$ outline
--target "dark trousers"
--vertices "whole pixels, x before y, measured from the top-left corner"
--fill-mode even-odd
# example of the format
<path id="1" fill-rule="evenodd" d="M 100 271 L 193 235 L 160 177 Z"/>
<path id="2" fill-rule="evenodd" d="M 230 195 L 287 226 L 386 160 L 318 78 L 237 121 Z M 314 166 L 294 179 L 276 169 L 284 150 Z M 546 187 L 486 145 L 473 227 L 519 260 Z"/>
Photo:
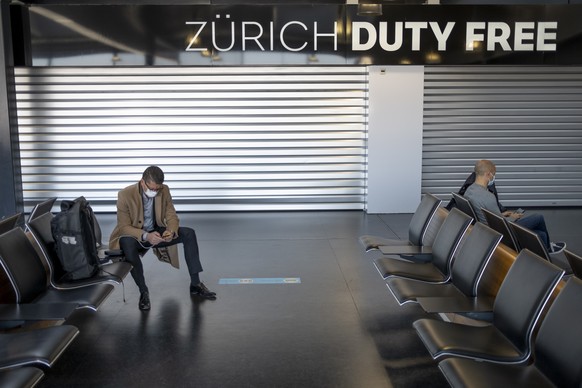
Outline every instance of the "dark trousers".
<path id="1" fill-rule="evenodd" d="M 550 248 L 550 240 L 548 231 L 546 226 L 544 217 L 539 214 L 529 214 L 515 221 L 519 225 L 524 227 L 532 231 L 538 235 L 548 251 Z"/>
<path id="2" fill-rule="evenodd" d="M 198 245 L 195 232 L 192 228 L 186 227 L 179 227 L 178 232 L 178 237 L 169 242 L 160 243 L 155 247 L 164 247 L 182 243 L 184 247 L 184 254 L 189 273 L 194 284 L 198 283 L 198 273 L 202 271 L 202 267 L 200 262 Z M 132 237 L 120 237 L 120 247 L 124 254 L 126 261 L 132 264 L 133 268 L 131 274 L 138 287 L 140 292 L 148 291 L 145 280 L 143 266 L 141 259 L 140 253 L 142 254 L 152 247 L 148 242 L 141 242 Z M 162 234 L 165 228 L 158 228 L 157 231 Z"/>

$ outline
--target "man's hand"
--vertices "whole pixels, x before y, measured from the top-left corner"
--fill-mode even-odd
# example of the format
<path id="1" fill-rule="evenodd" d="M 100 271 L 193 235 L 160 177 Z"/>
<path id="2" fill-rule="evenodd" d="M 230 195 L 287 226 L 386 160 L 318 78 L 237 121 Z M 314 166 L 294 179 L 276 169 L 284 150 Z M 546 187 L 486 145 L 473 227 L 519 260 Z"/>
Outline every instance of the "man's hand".
<path id="1" fill-rule="evenodd" d="M 168 230 L 165 230 L 162 235 L 161 238 L 162 236 L 163 241 L 168 242 L 169 242 L 173 239 L 174 233 Z"/>
<path id="2" fill-rule="evenodd" d="M 165 241 L 163 237 L 156 231 L 155 231 L 147 234 L 147 241 L 153 246 L 154 246 Z"/>
<path id="3" fill-rule="evenodd" d="M 512 217 L 516 219 L 516 220 L 521 218 L 525 215 L 523 213 L 513 212 L 512 213 Z"/>
<path id="4" fill-rule="evenodd" d="M 514 219 L 520 219 L 523 215 L 523 213 L 519 213 L 511 211 L 506 211 L 502 213 L 502 216 L 506 217 L 510 217 Z"/>

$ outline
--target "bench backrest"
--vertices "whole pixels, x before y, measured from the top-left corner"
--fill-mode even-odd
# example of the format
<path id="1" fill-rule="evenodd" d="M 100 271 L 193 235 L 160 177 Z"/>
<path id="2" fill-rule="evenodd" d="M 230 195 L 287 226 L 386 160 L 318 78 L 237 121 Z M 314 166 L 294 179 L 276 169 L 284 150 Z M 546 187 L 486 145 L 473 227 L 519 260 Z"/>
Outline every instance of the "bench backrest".
<path id="1" fill-rule="evenodd" d="M 48 274 L 44 265 L 33 245 L 21 228 L 16 228 L 0 236 L 0 263 L 8 276 L 16 295 L 16 301 L 13 303 L 31 303 L 40 295 L 46 291 L 49 286 L 48 280 Z"/>
<path id="2" fill-rule="evenodd" d="M 516 237 L 518 244 L 521 249 L 528 249 L 546 260 L 551 261 L 549 255 L 545 246 L 538 235 L 532 231 L 514 222 L 509 222 L 510 227 Z"/>
<path id="3" fill-rule="evenodd" d="M 452 273 L 452 283 L 461 291 L 466 295 L 471 297 L 476 296 L 480 279 L 492 255 L 502 238 L 501 234 L 481 223 L 477 221 L 473 226 L 471 230 L 467 235 L 464 242 L 453 258 L 451 273 Z"/>
<path id="4" fill-rule="evenodd" d="M 9 231 L 15 228 L 16 227 L 21 216 L 21 213 L 18 213 L 0 220 L 0 235 Z"/>
<path id="5" fill-rule="evenodd" d="M 457 250 L 462 239 L 472 222 L 472 218 L 456 208 L 452 208 L 439 230 L 432 246 L 432 262 L 443 274 L 448 275 L 450 274 L 452 260 Z"/>
<path id="6" fill-rule="evenodd" d="M 26 223 L 28 224 L 29 223 L 36 218 L 46 213 L 50 213 L 51 212 L 55 202 L 57 198 L 55 197 L 51 197 L 53 198 L 48 198 L 48 199 L 36 204 L 31 211 L 27 219 Z"/>
<path id="7" fill-rule="evenodd" d="M 582 365 L 581 361 L 582 349 L 582 337 L 579 330 L 582 325 L 582 280 L 572 276 L 553 302 L 541 324 L 534 346 L 535 366 L 541 370 L 557 387 L 580 387 L 582 380 Z"/>
<path id="8" fill-rule="evenodd" d="M 452 195 L 455 201 L 457 207 L 462 211 L 474 219 L 474 223 L 475 222 L 479 221 L 478 215 L 472 205 L 468 199 L 456 193 L 452 193 Z"/>
<path id="9" fill-rule="evenodd" d="M 582 279 L 582 256 L 576 254 L 569 250 L 563 250 L 564 254 L 571 268 L 574 275 L 580 279 Z"/>
<path id="10" fill-rule="evenodd" d="M 503 244 L 517 252 L 519 252 L 520 248 L 515 235 L 511 228 L 510 229 L 509 223 L 505 218 L 490 211 L 486 209 L 481 209 L 487 221 L 488 226 L 497 231 L 503 235 L 502 242 Z"/>
<path id="11" fill-rule="evenodd" d="M 553 291 L 564 274 L 563 270 L 525 248 L 519 254 L 507 274 L 496 297 L 493 309 L 493 323 L 527 358 L 531 351 L 531 337 L 539 317 L 550 297 Z"/>
<path id="12" fill-rule="evenodd" d="M 41 215 L 28 223 L 27 225 L 33 237 L 40 248 L 45 259 L 46 263 L 49 267 L 50 275 L 54 282 L 58 282 L 66 273 L 63 269 L 57 254 L 55 247 L 55 242 L 52 234 L 51 225 L 51 221 L 55 216 L 50 212 Z"/>
<path id="13" fill-rule="evenodd" d="M 424 245 L 423 240 L 427 228 L 431 220 L 434 216 L 439 207 L 441 200 L 435 196 L 427 192 L 423 197 L 413 216 L 409 225 L 409 241 L 414 245 Z"/>

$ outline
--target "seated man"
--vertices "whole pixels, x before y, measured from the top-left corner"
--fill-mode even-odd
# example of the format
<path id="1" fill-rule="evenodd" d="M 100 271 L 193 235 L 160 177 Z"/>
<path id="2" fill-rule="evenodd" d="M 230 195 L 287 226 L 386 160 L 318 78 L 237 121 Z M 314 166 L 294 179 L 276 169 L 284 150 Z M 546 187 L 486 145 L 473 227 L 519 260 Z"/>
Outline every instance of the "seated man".
<path id="1" fill-rule="evenodd" d="M 548 233 L 544 217 L 538 214 L 533 214 L 527 215 L 510 211 L 501 211 L 497 199 L 494 194 L 489 191 L 487 187 L 495 181 L 496 167 L 494 163 L 488 160 L 481 160 L 476 163 L 475 170 L 475 182 L 468 187 L 464 195 L 472 204 L 480 222 L 487 224 L 484 214 L 480 209 L 484 208 L 496 214 L 508 217 L 513 221 L 522 226 L 536 233 L 544 244 L 549 253 L 557 253 L 562 251 L 566 245 L 564 242 L 551 242 Z"/>
<path id="2" fill-rule="evenodd" d="M 183 242 L 185 259 L 191 279 L 190 293 L 208 299 L 216 299 L 216 294 L 212 292 L 200 281 L 199 274 L 202 270 L 196 235 L 193 229 L 186 227 L 179 226 L 179 219 L 176 213 L 168 186 L 163 184 L 164 180 L 164 173 L 158 166 L 150 166 L 143 172 L 142 179 L 137 183 L 127 187 L 118 193 L 117 208 L 117 224 L 111 235 L 109 246 L 113 249 L 121 248 L 127 261 L 133 265 L 131 274 L 140 291 L 139 310 L 150 310 L 149 291 L 145 281 L 143 267 L 140 255 L 150 248 L 165 248 Z M 177 250 L 170 251 L 168 260 L 173 266 L 178 267 Z"/>
<path id="3" fill-rule="evenodd" d="M 465 192 L 466 192 L 467 188 L 475 182 L 476 175 L 474 170 L 467 178 L 461 187 L 458 192 L 459 195 L 464 196 Z M 495 182 L 494 182 L 490 184 L 489 183 L 487 188 L 490 192 L 494 194 L 496 198 L 498 206 L 501 212 L 508 210 L 499 202 L 498 193 L 496 187 Z M 450 211 L 454 207 L 456 207 L 455 199 L 453 197 L 444 208 Z"/>

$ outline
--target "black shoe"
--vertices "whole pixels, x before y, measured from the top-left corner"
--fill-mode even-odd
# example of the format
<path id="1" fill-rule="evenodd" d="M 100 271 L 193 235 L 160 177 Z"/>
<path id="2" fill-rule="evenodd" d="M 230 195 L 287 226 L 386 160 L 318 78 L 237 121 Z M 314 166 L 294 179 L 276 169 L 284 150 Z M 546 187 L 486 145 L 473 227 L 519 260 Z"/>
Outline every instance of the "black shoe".
<path id="1" fill-rule="evenodd" d="M 198 283 L 196 286 L 190 285 L 190 293 L 193 295 L 197 295 L 207 299 L 215 300 L 216 298 L 216 293 L 212 292 L 202 283 Z"/>
<path id="2" fill-rule="evenodd" d="M 147 292 L 142 292 L 140 296 L 139 303 L 138 305 L 140 310 L 150 310 L 151 307 L 150 302 L 149 296 L 149 292 L 145 291 Z"/>

